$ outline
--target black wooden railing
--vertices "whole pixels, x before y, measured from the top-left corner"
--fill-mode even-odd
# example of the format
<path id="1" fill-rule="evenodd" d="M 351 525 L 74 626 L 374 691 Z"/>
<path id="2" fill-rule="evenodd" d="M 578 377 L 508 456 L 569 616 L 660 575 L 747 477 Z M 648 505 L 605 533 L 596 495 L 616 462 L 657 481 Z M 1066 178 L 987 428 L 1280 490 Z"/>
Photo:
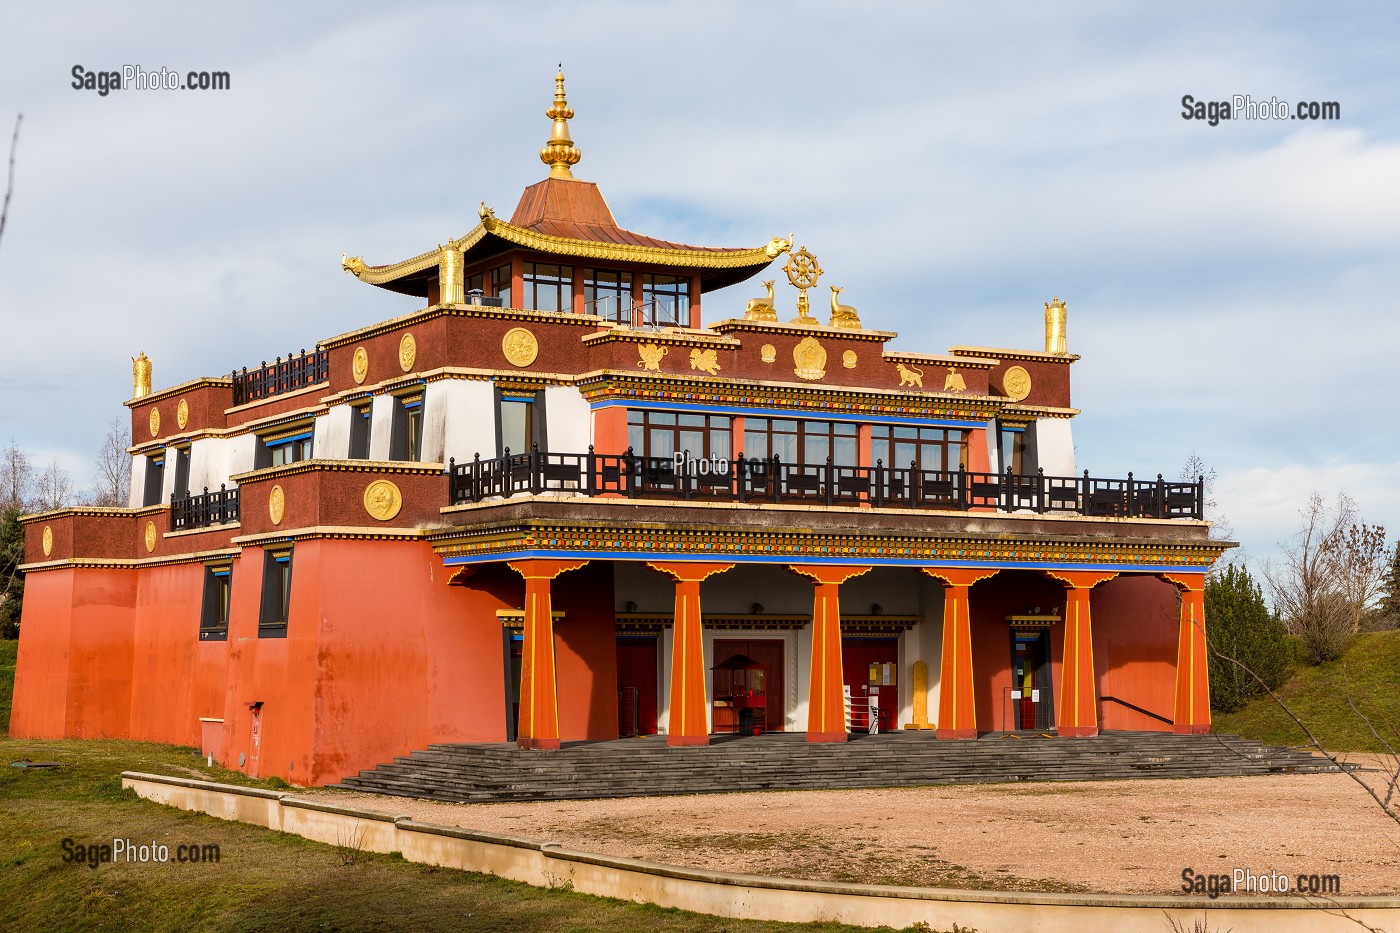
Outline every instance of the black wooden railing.
<path id="1" fill-rule="evenodd" d="M 278 357 L 271 365 L 264 361 L 261 366 L 251 371 L 245 368 L 232 374 L 233 402 L 235 406 L 317 384 L 329 379 L 329 355 L 327 350 L 316 350 L 309 353 L 303 349 L 297 357 L 290 354 L 285 359 Z"/>
<path id="2" fill-rule="evenodd" d="M 1082 477 L 1052 477 L 1040 472 L 1028 474 L 925 470 L 912 464 L 908 467 L 856 467 L 782 462 L 779 457 L 709 461 L 638 456 L 631 449 L 620 455 L 598 454 L 591 448 L 584 454 L 533 451 L 490 459 L 448 463 L 449 501 L 456 505 L 490 498 L 558 491 L 588 496 L 611 494 L 632 497 L 888 507 L 960 511 L 976 508 L 1035 512 L 1068 511 L 1090 516 L 1202 519 L 1203 483 L 1166 481 L 1159 474 L 1155 480 L 1093 478 L 1086 470 Z"/>
<path id="3" fill-rule="evenodd" d="M 171 527 L 173 531 L 185 530 L 239 521 L 239 492 L 237 488 L 229 489 L 222 485 L 218 491 L 210 492 L 206 486 L 202 494 L 192 495 L 187 491 L 183 497 L 171 496 Z"/>

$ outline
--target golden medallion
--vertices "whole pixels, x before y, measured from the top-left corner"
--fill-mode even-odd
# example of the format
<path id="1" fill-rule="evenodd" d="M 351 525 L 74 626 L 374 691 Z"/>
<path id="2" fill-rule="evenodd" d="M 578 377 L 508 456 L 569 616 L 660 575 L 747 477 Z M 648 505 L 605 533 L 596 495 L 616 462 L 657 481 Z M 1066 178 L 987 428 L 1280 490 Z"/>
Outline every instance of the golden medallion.
<path id="1" fill-rule="evenodd" d="M 156 437 L 160 431 L 161 418 L 158 409 L 154 407 L 150 410 L 149 419 L 149 430 L 152 437 Z"/>
<path id="2" fill-rule="evenodd" d="M 42 537 L 42 546 L 43 552 L 46 557 L 52 553 L 53 545 L 53 534 L 50 526 L 45 526 Z"/>
<path id="3" fill-rule="evenodd" d="M 793 353 L 795 365 L 795 373 L 800 379 L 811 380 L 824 378 L 827 353 L 817 340 L 811 337 L 805 337 L 795 347 Z"/>
<path id="4" fill-rule="evenodd" d="M 268 506 L 269 516 L 273 525 L 280 525 L 283 519 L 285 511 L 285 495 L 280 485 L 274 485 L 269 493 Z"/>
<path id="5" fill-rule="evenodd" d="M 405 333 L 400 344 L 398 356 L 401 368 L 405 373 L 412 370 L 416 360 L 416 341 L 411 333 Z"/>
<path id="6" fill-rule="evenodd" d="M 766 363 L 773 363 L 776 359 L 776 349 L 774 345 L 770 344 L 764 344 L 761 349 L 761 360 Z"/>
<path id="7" fill-rule="evenodd" d="M 501 346 L 503 354 L 508 362 L 517 367 L 527 367 L 535 361 L 538 355 L 538 342 L 532 332 L 525 328 L 517 327 L 510 330 L 504 335 Z"/>
<path id="8" fill-rule="evenodd" d="M 369 364 L 367 350 L 362 346 L 356 348 L 352 360 L 352 375 L 356 384 L 363 384 L 367 376 Z"/>
<path id="9" fill-rule="evenodd" d="M 716 349 L 691 349 L 690 358 L 690 365 L 693 370 L 699 370 L 715 376 L 719 370 Z"/>
<path id="10" fill-rule="evenodd" d="M 849 369 L 854 369 L 857 365 L 857 355 L 853 350 L 848 350 L 843 353 L 842 362 L 843 367 Z"/>
<path id="11" fill-rule="evenodd" d="M 639 345 L 638 351 L 640 358 L 637 365 L 647 371 L 659 372 L 661 359 L 668 354 L 668 348 L 652 343 Z"/>
<path id="12" fill-rule="evenodd" d="M 189 418 L 189 407 L 186 399 L 181 398 L 177 406 L 177 425 L 182 430 L 186 428 Z"/>
<path id="13" fill-rule="evenodd" d="M 400 491 L 394 483 L 384 479 L 372 481 L 366 488 L 364 494 L 364 506 L 368 514 L 375 519 L 381 521 L 391 520 L 399 514 L 402 504 L 402 497 Z"/>
<path id="14" fill-rule="evenodd" d="M 145 546 L 148 553 L 153 552 L 156 546 L 157 538 L 157 531 L 154 522 L 148 521 L 145 526 L 144 537 Z"/>
<path id="15" fill-rule="evenodd" d="M 1032 383 L 1030 375 L 1022 366 L 1012 366 L 1003 374 L 1002 383 L 1005 394 L 1014 401 L 1020 401 L 1024 399 L 1030 394 Z"/>

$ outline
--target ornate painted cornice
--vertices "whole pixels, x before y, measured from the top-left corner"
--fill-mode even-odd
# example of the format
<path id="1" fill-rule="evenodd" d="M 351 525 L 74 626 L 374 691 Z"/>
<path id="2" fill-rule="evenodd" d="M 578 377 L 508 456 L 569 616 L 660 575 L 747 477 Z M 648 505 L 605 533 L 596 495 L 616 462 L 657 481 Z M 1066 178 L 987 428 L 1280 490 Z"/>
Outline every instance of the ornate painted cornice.
<path id="1" fill-rule="evenodd" d="M 231 377 L 201 377 L 136 398 L 131 399 L 123 403 L 128 408 L 134 408 L 165 400 L 171 398 L 206 387 L 228 387 L 232 385 Z"/>
<path id="2" fill-rule="evenodd" d="M 1018 360 L 1070 364 L 1080 359 L 1080 355 L 1047 353 L 1036 351 L 969 346 L 955 346 L 949 348 L 949 354 L 960 355 L 990 357 L 1000 360 Z"/>
<path id="3" fill-rule="evenodd" d="M 665 558 L 744 560 L 752 562 L 861 563 L 914 566 L 937 565 L 1015 569 L 1102 569 L 1164 572 L 1171 570 L 1205 570 L 1230 545 L 1208 540 L 1100 538 L 1042 535 L 979 535 L 974 533 L 904 534 L 827 533 L 802 530 L 737 529 L 730 527 L 677 527 L 658 524 L 639 527 L 633 522 L 569 522 L 531 520 L 430 532 L 425 536 L 448 565 L 526 555 L 596 555 L 601 558 L 653 560 Z"/>
<path id="4" fill-rule="evenodd" d="M 445 468 L 445 464 L 400 461 L 336 460 L 312 459 L 284 465 L 263 468 L 230 476 L 231 481 L 241 484 L 250 481 L 279 478 L 306 472 L 338 472 L 392 474 L 442 475 Z"/>
<path id="5" fill-rule="evenodd" d="M 892 362 L 922 363 L 937 366 L 952 366 L 971 369 L 990 369 L 996 366 L 1000 360 L 981 357 L 964 357 L 941 354 L 928 354 L 899 351 L 886 351 L 882 355 L 885 360 Z"/>
<path id="6" fill-rule="evenodd" d="M 721 333 L 740 332 L 765 333 L 782 333 L 806 336 L 819 336 L 834 339 L 856 340 L 883 343 L 898 336 L 897 332 L 891 332 L 860 328 L 833 328 L 818 324 L 816 326 L 737 319 L 727 319 L 710 325 L 708 329 Z"/>
<path id="7" fill-rule="evenodd" d="M 741 340 L 716 334 L 707 330 L 696 330 L 680 328 L 670 328 L 663 330 L 636 329 L 629 327 L 615 327 L 582 337 L 581 342 L 585 345 L 590 345 L 611 342 L 653 343 L 660 344 L 702 346 L 730 349 L 741 346 Z"/>

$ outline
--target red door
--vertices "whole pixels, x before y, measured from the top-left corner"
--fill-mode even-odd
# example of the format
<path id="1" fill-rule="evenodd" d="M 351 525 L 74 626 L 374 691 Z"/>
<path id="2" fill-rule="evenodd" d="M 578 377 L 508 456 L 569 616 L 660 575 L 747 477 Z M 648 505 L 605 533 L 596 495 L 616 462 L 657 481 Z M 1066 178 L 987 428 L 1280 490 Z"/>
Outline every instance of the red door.
<path id="1" fill-rule="evenodd" d="M 861 639 L 843 639 L 842 652 L 843 679 L 853 699 L 851 730 L 858 732 L 868 731 L 867 709 L 872 697 L 878 712 L 878 725 L 881 732 L 892 731 L 897 727 L 899 703 L 896 673 L 898 652 L 898 640 L 893 638 Z"/>
<path id="2" fill-rule="evenodd" d="M 617 676 L 619 700 L 619 735 L 649 735 L 657 733 L 659 671 L 658 664 L 658 638 L 650 636 L 642 637 L 622 637 L 617 639 Z"/>

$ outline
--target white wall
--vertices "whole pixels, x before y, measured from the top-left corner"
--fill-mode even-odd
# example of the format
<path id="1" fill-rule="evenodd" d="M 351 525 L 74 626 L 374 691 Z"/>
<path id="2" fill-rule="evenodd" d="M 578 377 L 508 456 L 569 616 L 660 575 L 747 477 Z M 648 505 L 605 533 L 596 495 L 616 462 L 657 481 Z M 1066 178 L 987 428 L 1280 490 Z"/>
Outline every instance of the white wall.
<path id="1" fill-rule="evenodd" d="M 389 395 L 380 395 L 373 398 L 371 413 L 371 431 L 369 455 L 371 460 L 383 462 L 389 460 L 392 435 L 395 398 Z"/>
<path id="2" fill-rule="evenodd" d="M 544 393 L 549 450 L 567 453 L 585 453 L 592 442 L 591 436 L 592 416 L 589 405 L 577 388 L 570 386 L 546 386 Z"/>
<path id="3" fill-rule="evenodd" d="M 493 382 L 478 380 L 448 379 L 429 384 L 424 406 L 434 406 L 442 412 L 441 419 L 442 438 L 441 447 L 433 448 L 425 441 L 425 450 L 435 453 L 438 460 L 445 463 L 452 457 L 459 462 L 470 461 L 479 452 L 483 459 L 496 457 L 496 437 L 494 391 Z"/>
<path id="4" fill-rule="evenodd" d="M 1077 474 L 1071 420 L 1067 418 L 1041 418 L 1027 429 L 1027 447 L 1035 446 L 1033 466 L 1026 472 L 1033 472 L 1036 467 L 1043 469 L 1047 476 L 1073 477 Z"/>
<path id="5" fill-rule="evenodd" d="M 148 464 L 147 458 L 143 455 L 133 455 L 128 502 L 128 508 L 139 508 L 142 504 L 142 493 L 144 489 L 145 471 Z"/>
<path id="6" fill-rule="evenodd" d="M 314 422 L 313 457 L 319 459 L 347 459 L 349 454 L 350 434 L 352 418 L 357 413 L 349 404 L 332 406 L 326 413 L 317 417 Z"/>

